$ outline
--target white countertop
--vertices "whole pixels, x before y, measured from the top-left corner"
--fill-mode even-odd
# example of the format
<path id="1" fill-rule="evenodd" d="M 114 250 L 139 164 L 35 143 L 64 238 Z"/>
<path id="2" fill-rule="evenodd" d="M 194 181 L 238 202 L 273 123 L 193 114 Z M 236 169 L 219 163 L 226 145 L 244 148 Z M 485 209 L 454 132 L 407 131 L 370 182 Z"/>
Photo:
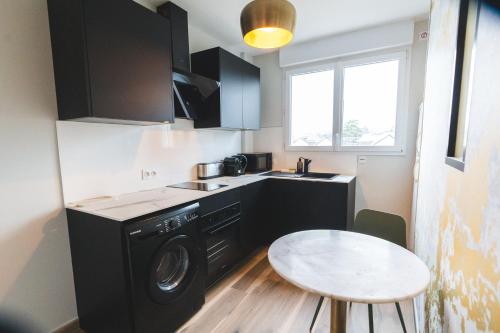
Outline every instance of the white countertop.
<path id="1" fill-rule="evenodd" d="M 358 233 L 333 230 L 311 230 L 289 234 L 278 239 L 269 247 L 268 256 L 270 263 L 278 274 L 291 283 L 305 290 L 338 300 L 372 304 L 381 303 L 390 303 L 415 297 L 426 289 L 430 281 L 430 273 L 425 263 L 414 254 L 402 247 L 382 239 Z"/>
<path id="2" fill-rule="evenodd" d="M 237 177 L 220 177 L 204 181 L 195 180 L 195 182 L 223 184 L 221 185 L 229 185 L 214 191 L 203 191 L 164 187 L 143 191 L 123 194 L 115 196 L 106 196 L 88 199 L 76 202 L 69 203 L 65 206 L 67 208 L 118 221 L 123 221 L 193 201 L 212 195 L 242 186 L 264 180 L 268 178 L 285 179 L 297 181 L 313 181 L 337 183 L 348 183 L 356 177 L 341 175 L 337 176 L 332 179 L 314 179 L 292 178 L 261 176 L 257 174 L 251 175 L 244 175 Z"/>

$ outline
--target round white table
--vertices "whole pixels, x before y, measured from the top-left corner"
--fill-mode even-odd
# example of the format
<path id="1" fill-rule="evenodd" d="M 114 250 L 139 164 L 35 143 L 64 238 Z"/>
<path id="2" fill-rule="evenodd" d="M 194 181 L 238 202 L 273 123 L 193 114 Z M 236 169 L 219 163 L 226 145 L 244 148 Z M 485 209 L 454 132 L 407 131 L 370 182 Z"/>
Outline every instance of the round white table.
<path id="1" fill-rule="evenodd" d="M 379 238 L 353 232 L 330 230 L 311 230 L 294 233 L 284 236 L 273 242 L 268 251 L 268 256 L 270 264 L 281 277 L 300 288 L 322 296 L 331 298 L 331 322 L 330 331 L 337 333 L 346 331 L 346 302 L 365 303 L 370 304 L 383 303 L 391 303 L 413 298 L 425 290 L 430 282 L 430 273 L 424 262 L 411 252 L 397 245 Z"/>

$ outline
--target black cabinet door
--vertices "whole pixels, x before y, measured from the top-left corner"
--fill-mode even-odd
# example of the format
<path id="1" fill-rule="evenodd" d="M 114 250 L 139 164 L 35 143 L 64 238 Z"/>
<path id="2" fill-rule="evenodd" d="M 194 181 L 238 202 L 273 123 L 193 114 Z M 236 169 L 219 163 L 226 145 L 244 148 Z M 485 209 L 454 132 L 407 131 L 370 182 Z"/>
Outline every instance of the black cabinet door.
<path id="1" fill-rule="evenodd" d="M 89 117 L 91 116 L 91 108 L 90 89 L 87 62 L 87 56 L 85 44 L 85 26 L 83 18 L 83 2 L 80 0 L 47 0 L 53 63 L 57 99 L 58 115 L 60 120 Z"/>
<path id="2" fill-rule="evenodd" d="M 220 105 L 218 114 L 207 112 L 199 117 L 202 118 L 195 121 L 195 128 L 201 128 L 218 127 L 232 129 L 260 129 L 260 69 L 227 51 L 220 48 L 215 48 L 198 52 L 191 55 L 192 72 L 220 81 L 221 86 Z"/>
<path id="3" fill-rule="evenodd" d="M 266 202 L 265 207 L 267 211 L 266 217 L 263 221 L 264 225 L 262 230 L 265 234 L 264 239 L 266 243 L 271 243 L 278 238 L 290 232 L 289 223 L 287 219 L 289 207 L 287 207 L 288 199 L 288 194 L 284 192 L 291 186 L 287 186 L 287 180 L 281 179 L 269 179 L 267 181 L 265 194 L 263 197 Z"/>
<path id="4" fill-rule="evenodd" d="M 171 31 L 172 53 L 172 60 L 173 58 L 172 66 L 174 69 L 178 69 L 186 71 L 190 71 L 189 39 L 188 32 L 188 13 L 183 9 L 179 7 L 172 2 L 168 1 L 157 8 L 157 13 L 170 20 Z"/>
<path id="5" fill-rule="evenodd" d="M 83 0 L 85 11 L 87 53 L 92 105 L 92 113 L 94 117 L 140 121 L 150 121 L 157 122 L 168 121 L 173 122 L 174 118 L 173 108 L 170 27 L 169 21 L 130 0 Z"/>
<path id="6" fill-rule="evenodd" d="M 241 59 L 226 51 L 221 49 L 220 52 L 220 72 L 221 94 L 220 106 L 221 110 L 220 118 L 221 122 L 221 127 L 226 128 L 241 129 L 243 126 L 243 110 L 242 106 L 243 98 L 243 81 L 242 83 Z"/>
<path id="7" fill-rule="evenodd" d="M 243 61 L 241 66 L 242 70 L 243 104 L 243 128 L 248 129 L 255 130 L 260 128 L 261 113 L 260 112 L 260 69 L 252 64 Z"/>
<path id="8" fill-rule="evenodd" d="M 307 197 L 311 199 L 316 198 L 316 193 L 309 192 L 309 190 L 302 181 L 288 180 L 275 180 L 273 197 L 277 204 L 276 206 L 277 210 L 274 214 L 275 218 L 276 227 L 274 227 L 274 237 L 277 238 L 290 233 L 306 229 L 302 227 L 310 223 L 309 212 L 307 208 L 309 200 Z"/>
<path id="9" fill-rule="evenodd" d="M 347 222 L 346 218 L 348 193 L 346 184 L 322 182 L 320 181 L 299 181 L 299 191 L 305 195 L 296 195 L 300 193 L 295 193 L 294 200 L 288 204 L 299 207 L 300 212 L 296 212 L 293 227 L 294 231 L 317 229 L 327 229 L 346 230 L 346 226 Z"/>
<path id="10" fill-rule="evenodd" d="M 242 211 L 240 232 L 241 230 L 241 244 L 244 255 L 248 255 L 262 244 L 267 241 L 265 237 L 266 233 L 266 219 L 268 215 L 267 210 L 267 202 L 265 198 L 266 190 L 266 181 L 263 180 L 258 182 L 247 185 L 242 188 L 241 197 Z"/>
<path id="11" fill-rule="evenodd" d="M 348 184 L 280 179 L 276 180 L 271 179 L 270 186 L 267 192 L 269 204 L 269 215 L 273 217 L 267 223 L 267 228 L 265 229 L 269 236 L 269 243 L 284 235 L 298 231 L 318 229 L 328 229 L 347 230 L 349 222 L 349 209 L 353 208 L 348 205 L 349 197 Z"/>

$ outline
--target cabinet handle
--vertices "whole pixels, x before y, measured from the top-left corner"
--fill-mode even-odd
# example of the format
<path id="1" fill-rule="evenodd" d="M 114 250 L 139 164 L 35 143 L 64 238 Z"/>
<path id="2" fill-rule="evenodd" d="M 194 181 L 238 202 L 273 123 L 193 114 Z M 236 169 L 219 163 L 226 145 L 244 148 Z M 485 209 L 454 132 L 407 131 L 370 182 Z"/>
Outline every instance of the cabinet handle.
<path id="1" fill-rule="evenodd" d="M 229 222 L 225 223 L 221 226 L 214 230 L 209 231 L 208 233 L 211 235 L 213 235 L 218 232 L 240 221 L 240 218 L 237 218 Z"/>

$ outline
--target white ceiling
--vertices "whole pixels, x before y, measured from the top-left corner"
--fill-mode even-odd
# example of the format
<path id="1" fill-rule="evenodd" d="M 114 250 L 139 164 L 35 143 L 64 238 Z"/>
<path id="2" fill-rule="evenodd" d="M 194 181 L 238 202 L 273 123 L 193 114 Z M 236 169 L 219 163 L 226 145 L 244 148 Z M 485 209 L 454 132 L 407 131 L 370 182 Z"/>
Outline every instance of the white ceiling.
<path id="1" fill-rule="evenodd" d="M 430 0 L 289 0 L 295 5 L 297 12 L 297 18 L 295 36 L 292 43 L 297 43 L 325 36 L 395 21 L 412 18 L 417 19 L 425 18 L 429 11 L 430 5 Z M 254 54 L 259 53 L 257 50 L 246 47 L 242 39 L 239 22 L 241 9 L 251 0 L 174 0 L 172 1 L 189 12 L 189 23 L 205 31 L 228 45 Z M 168 0 L 144 0 L 154 6 L 158 6 Z"/>

